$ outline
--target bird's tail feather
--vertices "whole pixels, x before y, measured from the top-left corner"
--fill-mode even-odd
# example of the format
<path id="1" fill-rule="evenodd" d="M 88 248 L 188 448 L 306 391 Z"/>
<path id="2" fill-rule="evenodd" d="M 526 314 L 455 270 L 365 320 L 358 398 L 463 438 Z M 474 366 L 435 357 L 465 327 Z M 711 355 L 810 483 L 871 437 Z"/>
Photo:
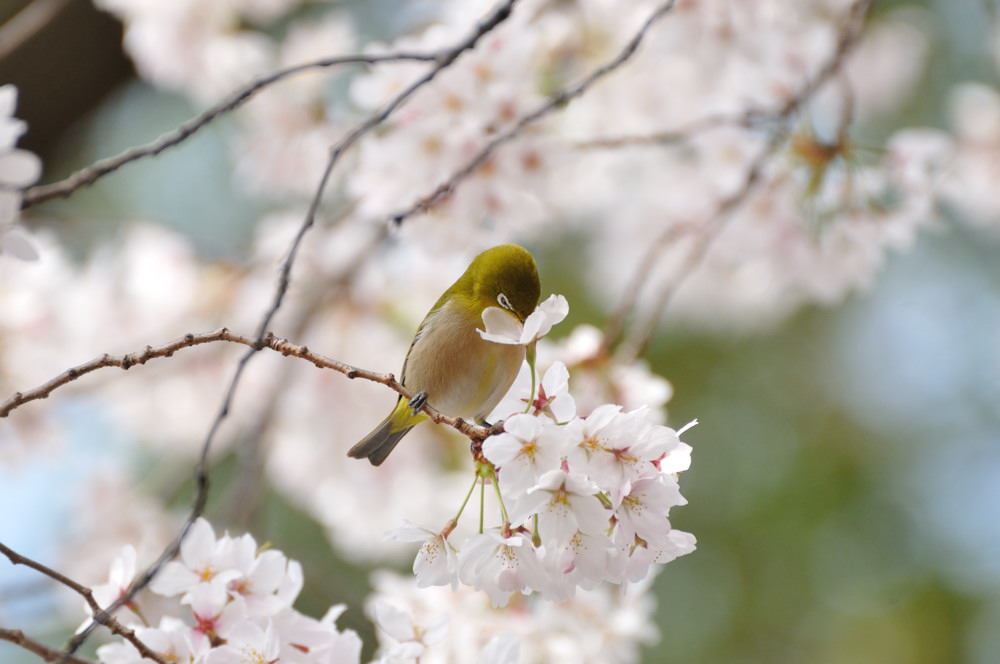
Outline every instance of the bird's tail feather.
<path id="1" fill-rule="evenodd" d="M 401 439 L 413 426 L 409 426 L 395 431 L 392 430 L 392 416 L 390 415 L 372 432 L 348 451 L 348 455 L 353 458 L 367 458 L 373 466 L 378 466 L 383 462 Z"/>

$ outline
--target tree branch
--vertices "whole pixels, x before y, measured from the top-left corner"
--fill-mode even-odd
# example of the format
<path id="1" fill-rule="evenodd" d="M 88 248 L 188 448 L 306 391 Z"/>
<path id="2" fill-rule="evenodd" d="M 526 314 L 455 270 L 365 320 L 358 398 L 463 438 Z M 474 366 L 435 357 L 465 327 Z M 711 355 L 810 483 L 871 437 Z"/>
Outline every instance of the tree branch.
<path id="1" fill-rule="evenodd" d="M 310 70 L 355 64 L 369 65 L 394 62 L 435 62 L 445 56 L 442 52 L 416 53 L 399 52 L 383 54 L 336 56 L 278 70 L 270 74 L 260 77 L 232 93 L 227 98 L 147 145 L 132 148 L 116 156 L 100 160 L 91 165 L 77 171 L 65 179 L 52 183 L 30 187 L 24 190 L 22 197 L 22 209 L 56 198 L 66 198 L 82 187 L 88 186 L 105 176 L 134 161 L 157 155 L 169 148 L 179 145 L 219 117 L 235 110 L 262 89 L 287 78 Z"/>
<path id="2" fill-rule="evenodd" d="M 14 644 L 38 656 L 45 662 L 63 664 L 95 664 L 92 660 L 85 659 L 46 645 L 25 635 L 21 630 L 13 629 L 7 629 L 0 627 L 0 639 Z"/>
<path id="3" fill-rule="evenodd" d="M 361 368 L 330 358 L 267 332 L 262 340 L 232 332 L 225 327 L 211 332 L 189 334 L 157 347 L 147 346 L 143 350 L 116 356 L 104 354 L 88 362 L 81 364 L 30 390 L 16 393 L 0 406 L 0 416 L 4 417 L 18 407 L 32 401 L 46 398 L 55 390 L 99 369 L 113 367 L 126 370 L 158 358 L 170 357 L 178 350 L 221 341 L 272 350 L 286 356 L 295 357 L 309 362 L 318 368 L 334 370 L 350 379 L 358 378 L 385 385 L 407 400 L 414 396 L 390 373 L 381 373 Z M 489 429 L 466 422 L 460 418 L 451 417 L 428 406 L 424 410 L 434 422 L 450 426 L 472 439 L 484 439 Z M 0 543 L 0 552 L 7 553 L 3 549 Z"/>
<path id="4" fill-rule="evenodd" d="M 749 109 L 737 114 L 716 114 L 704 116 L 679 127 L 650 134 L 640 134 L 597 138 L 576 143 L 574 147 L 581 149 L 611 149 L 635 146 L 661 146 L 675 144 L 689 139 L 696 134 L 723 127 L 739 127 L 748 128 L 767 117 L 767 113 L 758 109 Z"/>
<path id="5" fill-rule="evenodd" d="M 105 367 L 118 367 L 125 371 L 134 366 L 144 364 L 153 358 L 169 357 L 178 349 L 220 340 L 229 332 L 224 328 L 215 332 L 198 335 L 188 334 L 181 338 L 158 347 L 147 346 L 144 350 L 119 356 L 113 356 L 106 353 L 92 360 L 68 369 L 54 378 L 36 387 L 24 392 L 17 392 L 0 405 L 0 418 L 6 417 L 15 409 L 28 402 L 48 397 L 51 392 L 85 375 Z"/>
<path id="6" fill-rule="evenodd" d="M 135 647 L 144 658 L 154 661 L 158 664 L 169 664 L 162 656 L 151 649 L 139 639 L 133 630 L 121 624 L 112 614 L 118 607 L 103 609 L 95 600 L 91 589 L 73 580 L 59 572 L 23 555 L 19 554 L 0 542 L 0 552 L 8 558 L 13 565 L 24 565 L 39 572 L 72 590 L 83 597 L 93 613 L 93 624 L 101 624 L 109 628 L 111 632 L 124 638 Z M 60 657 L 71 655 L 73 651 L 69 649 L 68 653 L 61 653 Z"/>

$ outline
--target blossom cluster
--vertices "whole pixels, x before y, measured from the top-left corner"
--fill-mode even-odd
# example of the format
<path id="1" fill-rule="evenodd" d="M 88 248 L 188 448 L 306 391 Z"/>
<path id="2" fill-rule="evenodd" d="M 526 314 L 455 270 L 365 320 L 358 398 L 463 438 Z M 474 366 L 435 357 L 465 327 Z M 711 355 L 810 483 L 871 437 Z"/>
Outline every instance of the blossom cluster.
<path id="1" fill-rule="evenodd" d="M 335 622 L 346 607 L 335 605 L 319 620 L 306 616 L 292 607 L 303 584 L 302 566 L 275 549 L 260 549 L 250 534 L 235 538 L 227 534 L 217 538 L 211 525 L 204 519 L 196 520 L 181 545 L 180 560 L 168 562 L 148 587 L 161 600 L 154 605 L 158 621 L 136 599 L 126 604 L 116 617 L 133 628 L 139 640 L 168 661 L 195 664 L 233 664 L 282 661 L 292 664 L 350 664 L 359 662 L 362 641 L 354 631 L 338 631 Z M 104 608 L 123 595 L 132 583 L 136 567 L 136 551 L 127 544 L 112 565 L 108 583 L 93 589 L 95 600 Z M 140 664 L 144 657 L 132 643 L 123 641 L 102 645 L 96 653 L 103 664 Z"/>
<path id="2" fill-rule="evenodd" d="M 361 640 L 355 632 L 338 630 L 335 622 L 345 607 L 333 606 L 321 620 L 311 619 L 290 607 L 303 583 L 301 566 L 278 551 L 259 547 L 250 535 L 216 537 L 211 525 L 201 518 L 195 522 L 182 545 L 180 559 L 165 566 L 149 587 L 118 611 L 115 618 L 134 630 L 137 640 L 167 661 L 189 664 L 266 664 L 270 662 L 352 664 L 360 661 Z M 373 575 L 374 592 L 366 602 L 366 610 L 377 628 L 380 647 L 373 664 L 408 661 L 436 664 L 458 661 L 486 664 L 542 664 L 565 661 L 625 664 L 637 661 L 639 645 L 655 643 L 658 633 L 650 618 L 655 603 L 647 592 L 654 575 L 620 592 L 607 585 L 583 592 L 560 604 L 523 597 L 518 600 L 516 610 L 496 612 L 486 595 L 469 588 L 421 588 L 410 578 L 384 571 Z M 126 544 L 112 563 L 107 583 L 93 587 L 94 600 L 104 608 L 123 595 L 134 580 L 137 560 L 135 547 Z M 98 647 L 97 657 L 104 664 L 135 664 L 145 661 L 131 641 L 121 640 Z"/>
<path id="3" fill-rule="evenodd" d="M 602 582 L 625 583 L 646 579 L 652 564 L 665 563 L 694 550 L 695 537 L 670 527 L 669 509 L 686 503 L 679 490 L 677 474 L 689 468 L 691 449 L 673 428 L 651 423 L 646 408 L 624 413 L 619 405 L 602 405 L 585 417 L 578 417 L 568 387 L 568 371 L 558 362 L 546 372 L 533 398 L 523 400 L 517 412 L 507 411 L 503 432 L 483 442 L 480 475 L 499 488 L 503 523 L 474 534 L 458 545 L 451 536 L 454 522 L 435 532 L 409 523 L 389 534 L 396 539 L 422 542 L 413 566 L 420 586 L 465 584 L 487 592 L 495 606 L 505 605 L 515 592 L 536 592 L 557 603 L 572 597 L 578 588 L 592 589 Z M 502 403 L 494 413 L 504 412 Z"/>
<path id="4" fill-rule="evenodd" d="M 912 161 L 929 156 L 911 149 L 907 129 L 890 136 L 874 158 L 846 149 L 860 125 L 882 119 L 904 105 L 919 83 L 931 41 L 910 12 L 873 14 L 856 48 L 842 52 L 837 47 L 861 1 L 821 0 L 742 4 L 706 0 L 678 4 L 651 30 L 635 58 L 559 113 L 506 144 L 428 212 L 399 231 L 409 242 L 429 249 L 485 246 L 587 228 L 590 286 L 611 304 L 634 284 L 642 284 L 635 306 L 652 316 L 658 315 L 658 292 L 685 281 L 671 305 L 675 320 L 740 327 L 766 326 L 810 302 L 832 303 L 872 282 L 892 250 L 907 250 L 935 214 L 930 202 L 941 178 Z M 508 18 L 415 94 L 350 153 L 351 167 L 334 171 L 335 186 L 350 210 L 340 227 L 357 234 L 416 203 L 463 168 L 490 140 L 531 113 L 557 89 L 571 86 L 623 48 L 660 3 L 650 0 L 630 2 L 626 9 L 602 0 L 565 4 L 520 0 Z M 355 50 L 366 53 L 431 53 L 458 43 L 496 5 L 490 0 L 451 0 L 401 12 L 376 36 L 357 26 L 366 21 L 341 5 L 287 0 L 230 0 L 212 5 L 184 0 L 167 9 L 139 0 L 97 0 L 126 23 L 126 46 L 149 82 L 186 93 L 199 106 L 214 101 L 255 77 L 282 67 Z M 300 76 L 281 84 L 281 94 L 265 89 L 238 113 L 230 145 L 239 179 L 251 192 L 299 215 L 316 181 L 301 174 L 321 171 L 328 146 L 425 74 L 427 63 L 404 62 L 331 76 Z M 740 192 L 762 158 L 767 164 L 724 223 L 715 224 L 725 201 Z M 691 255 L 702 232 L 716 235 L 705 257 Z M 844 73 L 814 90 L 815 77 L 827 69 Z M 777 149 L 768 146 L 777 129 L 790 135 Z M 807 144 L 807 160 L 795 148 Z M 640 264 L 655 266 L 642 276 Z"/>
<path id="5" fill-rule="evenodd" d="M 652 620 L 656 602 L 649 591 L 654 575 L 625 589 L 605 584 L 590 591 L 582 590 L 569 600 L 556 604 L 537 596 L 517 596 L 505 610 L 495 610 L 486 594 L 464 586 L 454 591 L 447 587 L 418 587 L 413 578 L 383 571 L 373 575 L 374 592 L 366 603 L 366 610 L 378 629 L 380 663 L 419 658 L 420 664 L 446 664 L 456 662 L 479 662 L 483 664 L 551 664 L 555 662 L 592 662 L 596 664 L 631 664 L 640 661 L 640 646 L 657 642 L 658 631 Z"/>

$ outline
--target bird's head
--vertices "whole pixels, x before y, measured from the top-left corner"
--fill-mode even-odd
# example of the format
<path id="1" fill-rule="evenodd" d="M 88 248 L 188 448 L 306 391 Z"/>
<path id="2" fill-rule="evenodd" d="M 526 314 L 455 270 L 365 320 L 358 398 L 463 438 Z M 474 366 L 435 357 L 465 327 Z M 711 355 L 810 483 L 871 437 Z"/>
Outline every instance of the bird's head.
<path id="1" fill-rule="evenodd" d="M 529 252 L 520 246 L 507 244 L 494 247 L 483 252 L 473 260 L 466 273 L 477 305 L 481 311 L 488 307 L 498 307 L 507 311 L 522 323 L 537 307 L 540 296 L 540 284 L 535 261 Z"/>

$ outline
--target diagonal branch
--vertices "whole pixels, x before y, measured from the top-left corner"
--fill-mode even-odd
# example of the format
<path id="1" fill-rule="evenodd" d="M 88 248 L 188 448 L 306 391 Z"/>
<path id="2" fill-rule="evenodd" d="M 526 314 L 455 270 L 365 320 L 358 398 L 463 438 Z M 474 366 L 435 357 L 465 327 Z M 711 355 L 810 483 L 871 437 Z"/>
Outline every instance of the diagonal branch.
<path id="1" fill-rule="evenodd" d="M 157 155 L 167 149 L 178 145 L 222 115 L 232 112 L 261 90 L 284 79 L 310 70 L 355 64 L 369 65 L 394 62 L 436 62 L 447 56 L 447 52 L 421 53 L 398 52 L 383 54 L 336 56 L 282 69 L 258 78 L 234 92 L 227 98 L 149 144 L 132 148 L 116 156 L 100 160 L 57 182 L 30 187 L 24 190 L 22 198 L 22 209 L 56 198 L 66 198 L 82 187 L 88 186 L 105 176 L 134 161 Z"/>
<path id="2" fill-rule="evenodd" d="M 0 640 L 12 643 L 36 655 L 44 661 L 55 664 L 95 664 L 92 660 L 85 659 L 46 645 L 25 635 L 21 630 L 0 628 Z"/>
<path id="3" fill-rule="evenodd" d="M 160 664 L 169 664 L 159 653 L 154 651 L 137 637 L 135 631 L 121 624 L 112 614 L 118 607 L 103 609 L 94 598 L 91 589 L 73 580 L 61 573 L 28 557 L 19 554 L 0 542 L 0 552 L 8 558 L 13 565 L 24 565 L 44 575 L 69 588 L 83 597 L 92 611 L 94 624 L 101 624 L 107 627 L 115 634 L 123 637 L 137 649 L 143 658 L 149 659 Z M 60 659 L 73 655 L 71 650 L 67 653 L 60 653 Z"/>

